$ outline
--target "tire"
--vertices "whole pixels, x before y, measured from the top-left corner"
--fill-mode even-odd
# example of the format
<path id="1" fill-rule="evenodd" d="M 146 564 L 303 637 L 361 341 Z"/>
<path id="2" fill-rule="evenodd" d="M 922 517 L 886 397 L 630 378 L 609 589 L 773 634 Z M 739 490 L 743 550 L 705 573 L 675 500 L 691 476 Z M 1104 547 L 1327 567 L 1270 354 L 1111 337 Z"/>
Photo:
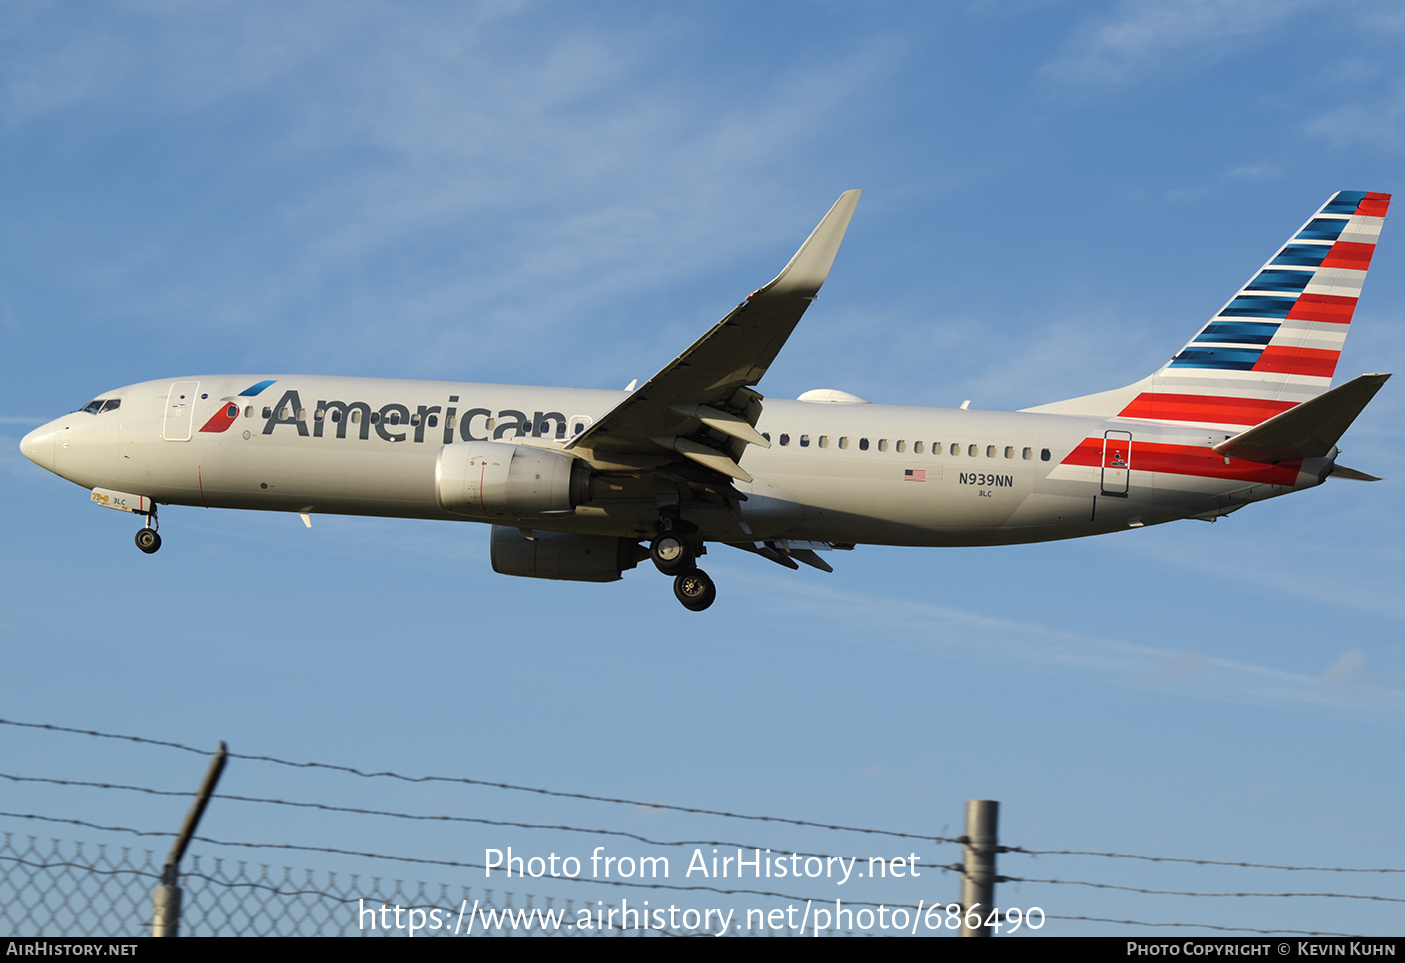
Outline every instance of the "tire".
<path id="1" fill-rule="evenodd" d="M 699 569 L 694 569 L 676 576 L 674 587 L 675 595 L 682 604 L 691 611 L 704 611 L 715 601 L 716 595 L 715 583 L 706 573 Z"/>
<path id="2" fill-rule="evenodd" d="M 657 569 L 664 575 L 678 575 L 686 573 L 693 568 L 695 561 L 695 553 L 687 539 L 674 533 L 665 533 L 656 538 L 650 546 L 650 555 Z"/>
<path id="3" fill-rule="evenodd" d="M 139 550 L 147 554 L 152 554 L 159 550 L 161 546 L 161 540 L 159 535 L 155 530 L 144 528 L 138 531 L 135 538 L 135 542 Z"/>

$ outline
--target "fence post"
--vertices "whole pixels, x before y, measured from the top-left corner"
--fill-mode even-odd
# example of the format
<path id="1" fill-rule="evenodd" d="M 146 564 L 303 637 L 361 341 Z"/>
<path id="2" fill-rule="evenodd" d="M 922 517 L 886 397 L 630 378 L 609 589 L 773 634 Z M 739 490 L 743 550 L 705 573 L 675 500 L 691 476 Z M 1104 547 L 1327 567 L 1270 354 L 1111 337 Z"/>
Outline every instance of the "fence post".
<path id="1" fill-rule="evenodd" d="M 965 815 L 965 834 L 962 838 L 965 854 L 961 896 L 962 922 L 961 937 L 990 937 L 990 928 L 984 925 L 984 921 L 994 908 L 994 893 L 996 877 L 996 856 L 998 849 L 998 802 L 989 800 L 967 800 Z M 974 927 L 968 927 L 966 913 L 975 907 L 982 924 Z"/>
<path id="2" fill-rule="evenodd" d="M 226 763 L 227 745 L 221 741 L 190 811 L 163 868 L 161 884 L 154 890 L 152 932 L 153 937 L 178 937 L 181 900 L 179 884 L 179 863 L 196 829 Z"/>

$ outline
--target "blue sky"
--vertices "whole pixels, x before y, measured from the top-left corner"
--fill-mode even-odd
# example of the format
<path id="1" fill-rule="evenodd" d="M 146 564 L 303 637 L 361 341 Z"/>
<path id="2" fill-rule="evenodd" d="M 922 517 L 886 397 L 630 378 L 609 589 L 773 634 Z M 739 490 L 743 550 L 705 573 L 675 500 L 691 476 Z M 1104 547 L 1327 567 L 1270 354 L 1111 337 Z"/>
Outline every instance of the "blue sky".
<path id="1" fill-rule="evenodd" d="M 1374 485 L 1338 481 L 1225 518 L 1055 545 L 963 550 L 860 549 L 835 559 L 836 573 L 792 572 L 720 547 L 707 556 L 720 601 L 701 617 L 680 610 L 664 578 L 642 568 L 605 587 L 499 578 L 488 567 L 486 526 L 321 517 L 306 531 L 296 517 L 168 508 L 159 556 L 136 552 L 131 517 L 90 507 L 84 492 L 24 461 L 17 441 L 28 430 L 120 384 L 203 373 L 316 373 L 615 388 L 650 375 L 779 268 L 843 189 L 865 191 L 827 286 L 759 388 L 773 398 L 834 386 L 880 402 L 1011 409 L 1119 386 L 1155 370 L 1337 189 L 1400 192 L 1405 160 L 1405 14 L 1393 3 L 705 4 L 8 4 L 0 18 L 0 487 L 11 510 L 3 546 L 1 718 L 134 734 L 249 753 L 936 835 L 958 835 L 964 799 L 998 798 L 1007 845 L 1303 865 L 1405 868 L 1399 809 L 1405 706 L 1402 390 L 1389 383 L 1343 440 L 1343 463 L 1387 478 Z M 224 778 L 227 792 L 374 808 L 631 829 L 658 839 L 721 839 L 811 851 L 893 855 L 886 841 L 463 787 L 410 788 L 235 760 Z M 1340 899 L 1196 899 L 1030 883 L 1002 886 L 999 902 L 1058 915 L 1352 933 L 1399 933 L 1399 904 Z M 229 801 L 211 806 L 203 835 L 479 862 L 484 848 L 589 853 L 594 836 L 281 813 Z M 1405 895 L 1399 877 L 1284 873 L 1009 854 L 1002 873 L 1153 889 Z M 185 754 L 10 728 L 0 734 L 15 774 L 187 789 L 204 764 Z M 1405 369 L 1403 246 L 1388 220 L 1337 374 Z M 179 827 L 183 801 L 29 784 L 5 789 L 12 810 L 155 830 Z M 369 873 L 345 857 L 268 851 L 249 859 Z M 956 877 L 876 894 L 893 902 L 956 898 Z M 89 830 L 0 818 L 0 830 L 92 840 Z M 1137 928 L 1063 919 L 1043 932 L 1124 936 Z M 383 863 L 381 875 L 459 883 L 435 866 Z M 924 861 L 950 864 L 958 851 L 927 844 Z M 819 884 L 798 895 L 847 896 Z"/>

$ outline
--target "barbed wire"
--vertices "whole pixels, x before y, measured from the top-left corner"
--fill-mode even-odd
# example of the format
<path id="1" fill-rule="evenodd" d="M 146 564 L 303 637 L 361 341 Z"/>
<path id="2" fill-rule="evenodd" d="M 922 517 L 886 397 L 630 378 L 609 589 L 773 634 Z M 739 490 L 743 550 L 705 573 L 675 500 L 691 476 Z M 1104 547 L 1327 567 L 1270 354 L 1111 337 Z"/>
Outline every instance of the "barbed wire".
<path id="1" fill-rule="evenodd" d="M 1311 893 L 1223 892 L 1207 892 L 1162 890 L 1077 880 L 1043 879 L 1023 877 L 1001 877 L 1000 882 L 1025 883 L 1055 885 L 1072 885 L 1152 895 L 1217 898 L 1243 897 L 1260 898 L 1326 898 L 1405 903 L 1405 898 L 1357 894 L 1328 893 L 1324 892 Z"/>
<path id="2" fill-rule="evenodd" d="M 409 783 L 451 783 L 557 798 L 825 830 L 910 839 L 939 844 L 965 844 L 965 837 L 937 836 L 792 818 L 742 813 L 566 791 L 458 776 L 428 775 L 414 776 L 392 771 L 369 771 L 349 766 L 312 761 L 300 762 L 272 756 L 229 753 L 232 758 L 298 769 L 330 771 L 370 779 L 386 779 Z M 428 815 L 219 793 L 219 799 L 397 819 L 461 823 L 603 835 L 631 839 L 648 846 L 718 846 L 760 850 L 769 848 L 718 840 L 657 840 L 628 831 L 445 815 Z M 1405 873 L 1405 869 L 1292 865 L 1084 850 L 1041 850 L 1018 846 L 1000 846 L 999 852 L 1027 856 L 1076 856 L 1212 867 L 1242 868 L 1294 872 L 1372 873 L 1377 874 Z M 1404 898 L 1336 893 L 1205 892 L 1164 890 L 1078 880 L 1001 876 L 999 882 L 1078 886 L 1150 895 L 1202 898 L 1260 898 L 1351 899 L 1389 903 L 1405 903 Z M 411 857 L 298 844 L 240 842 L 194 837 L 209 845 L 266 850 L 292 850 L 461 869 L 488 870 L 482 863 Z M 633 889 L 711 892 L 724 895 L 764 897 L 804 902 L 812 898 L 758 889 L 557 876 L 544 878 Z M 1290 930 L 1273 930 L 1179 922 L 1162 923 L 1083 916 L 1051 916 L 1047 918 L 1128 926 L 1194 928 L 1230 933 L 1347 936 L 1351 934 Z M 61 726 L 0 719 L 0 725 L 117 740 L 189 752 L 208 759 L 210 751 L 176 742 Z M 194 793 L 118 784 L 1 774 L 7 780 L 146 793 L 150 795 L 192 797 Z M 82 820 L 0 811 L 0 816 L 82 826 L 104 831 L 151 837 L 174 837 L 176 833 L 143 831 L 123 826 L 105 826 Z M 945 871 L 963 872 L 960 865 L 928 864 Z M 876 907 L 885 904 L 856 901 L 848 905 Z M 336 898 L 315 890 L 307 894 Z"/>
<path id="3" fill-rule="evenodd" d="M 1034 856 L 1084 856 L 1117 859 L 1128 859 L 1155 862 L 1166 862 L 1199 865 L 1265 869 L 1286 871 L 1305 872 L 1372 873 L 1382 874 L 1405 873 L 1405 868 L 1364 868 L 1284 865 L 1251 862 L 1163 856 L 1154 856 L 1094 851 L 1064 850 L 1037 850 L 1013 846 L 1001 846 L 1000 852 Z"/>
<path id="4" fill-rule="evenodd" d="M 417 821 L 463 823 L 501 827 L 560 831 L 628 838 L 652 846 L 715 846 L 771 852 L 771 847 L 721 840 L 658 840 L 628 831 L 572 826 L 561 824 L 545 824 L 451 815 L 414 814 L 310 802 L 294 801 L 220 793 L 214 793 L 212 798 L 350 814 L 379 816 Z M 0 779 L 16 782 L 128 791 L 158 796 L 192 797 L 197 794 L 191 791 L 165 790 L 120 784 L 19 775 L 0 772 Z M 836 855 L 797 851 L 794 855 L 826 859 Z M 864 860 L 868 857 L 850 856 L 835 858 Z"/>
<path id="5" fill-rule="evenodd" d="M 348 766 L 317 762 L 298 762 L 265 755 L 250 755 L 228 752 L 228 758 L 269 763 L 292 768 L 315 769 L 339 772 L 363 778 L 383 778 L 412 783 L 441 782 L 485 787 L 552 797 L 573 799 L 725 818 L 919 840 L 941 844 L 960 844 L 961 839 L 883 829 L 835 824 L 784 817 L 736 813 L 720 810 L 564 791 L 463 777 L 430 775 L 412 776 L 391 771 L 369 772 Z M 210 752 L 194 747 L 169 741 L 47 724 L 39 724 L 0 719 L 0 725 L 4 725 L 121 740 L 182 750 L 208 757 Z"/>

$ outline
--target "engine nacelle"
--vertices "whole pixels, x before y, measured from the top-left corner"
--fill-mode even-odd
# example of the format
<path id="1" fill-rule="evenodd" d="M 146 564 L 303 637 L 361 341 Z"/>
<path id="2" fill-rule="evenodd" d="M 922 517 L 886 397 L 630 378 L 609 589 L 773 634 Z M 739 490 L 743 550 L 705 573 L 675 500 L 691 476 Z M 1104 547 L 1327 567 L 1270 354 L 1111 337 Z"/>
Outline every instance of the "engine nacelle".
<path id="1" fill-rule="evenodd" d="M 620 579 L 623 571 L 634 568 L 641 557 L 647 557 L 647 551 L 631 538 L 534 531 L 531 538 L 524 537 L 518 528 L 494 524 L 491 539 L 491 559 L 493 570 L 499 574 L 547 579 L 604 582 Z"/>
<path id="2" fill-rule="evenodd" d="M 438 504 L 444 511 L 479 518 L 518 518 L 570 512 L 586 499 L 590 472 L 586 464 L 563 452 L 511 443 L 478 441 L 446 445 L 439 451 L 435 471 L 435 485 Z"/>

